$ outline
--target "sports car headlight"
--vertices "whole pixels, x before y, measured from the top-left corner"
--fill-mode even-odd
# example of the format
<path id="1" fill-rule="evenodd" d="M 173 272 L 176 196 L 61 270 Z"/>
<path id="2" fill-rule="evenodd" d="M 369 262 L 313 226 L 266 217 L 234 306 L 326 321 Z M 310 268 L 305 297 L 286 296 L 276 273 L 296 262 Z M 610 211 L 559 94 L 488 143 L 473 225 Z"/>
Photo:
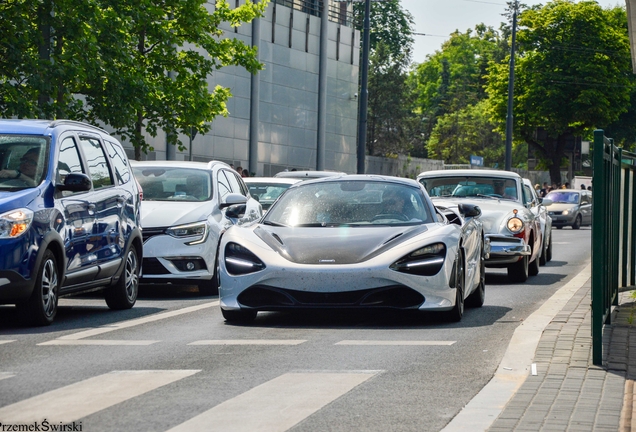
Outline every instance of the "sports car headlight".
<path id="1" fill-rule="evenodd" d="M 446 252 L 446 246 L 442 243 L 436 243 L 416 250 L 392 264 L 390 268 L 395 271 L 423 276 L 432 276 L 438 273 L 444 264 Z"/>
<path id="2" fill-rule="evenodd" d="M 569 213 L 569 211 L 568 210 L 564 210 L 562 213 L 562 215 L 568 215 Z"/>
<path id="3" fill-rule="evenodd" d="M 244 247 L 236 243 L 230 242 L 225 246 L 225 265 L 228 273 L 235 275 L 242 275 L 256 272 L 264 269 L 265 265 L 257 256 Z"/>
<path id="4" fill-rule="evenodd" d="M 513 217 L 508 220 L 507 224 L 507 228 L 514 234 L 516 234 L 522 231 L 524 227 L 524 224 L 522 220 L 517 217 Z"/>
<path id="5" fill-rule="evenodd" d="M 28 209 L 17 209 L 0 215 L 0 239 L 17 238 L 27 231 L 31 224 L 33 219 L 33 212 Z"/>
<path id="6" fill-rule="evenodd" d="M 189 245 L 194 245 L 203 243 L 207 239 L 208 233 L 208 226 L 206 222 L 199 222 L 195 223 L 189 224 L 168 228 L 165 233 L 176 238 L 188 238 L 192 237 L 192 239 L 184 244 Z"/>

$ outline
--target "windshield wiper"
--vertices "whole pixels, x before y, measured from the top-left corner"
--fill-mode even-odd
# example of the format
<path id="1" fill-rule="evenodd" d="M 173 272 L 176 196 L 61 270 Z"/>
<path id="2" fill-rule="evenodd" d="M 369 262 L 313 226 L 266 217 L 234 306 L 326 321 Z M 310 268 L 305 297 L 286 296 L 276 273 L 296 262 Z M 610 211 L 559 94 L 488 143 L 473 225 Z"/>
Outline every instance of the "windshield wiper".
<path id="1" fill-rule="evenodd" d="M 497 197 L 489 195 L 482 194 L 478 194 L 475 196 L 480 197 L 482 197 L 492 199 L 499 200 L 497 199 L 501 199 L 504 197 Z"/>
<path id="2" fill-rule="evenodd" d="M 266 220 L 262 222 L 265 225 L 282 227 L 286 227 L 289 226 L 278 222 L 268 221 L 270 220 Z"/>

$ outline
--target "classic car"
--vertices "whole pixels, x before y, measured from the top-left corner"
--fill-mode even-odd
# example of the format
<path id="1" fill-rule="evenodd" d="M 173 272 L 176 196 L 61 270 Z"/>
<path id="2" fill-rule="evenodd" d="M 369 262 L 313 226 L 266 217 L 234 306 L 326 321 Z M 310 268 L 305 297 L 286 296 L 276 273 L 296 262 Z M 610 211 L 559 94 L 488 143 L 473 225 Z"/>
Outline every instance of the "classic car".
<path id="1" fill-rule="evenodd" d="M 423 172 L 416 178 L 426 189 L 435 205 L 456 205 L 461 202 L 480 206 L 482 213 L 481 220 L 484 226 L 485 236 L 490 242 L 490 253 L 486 261 L 486 267 L 495 268 L 506 268 L 509 280 L 516 283 L 525 282 L 529 276 L 538 275 L 541 256 L 544 250 L 544 238 L 539 218 L 532 210 L 538 203 L 525 194 L 522 177 L 517 173 L 498 170 L 439 170 Z"/>

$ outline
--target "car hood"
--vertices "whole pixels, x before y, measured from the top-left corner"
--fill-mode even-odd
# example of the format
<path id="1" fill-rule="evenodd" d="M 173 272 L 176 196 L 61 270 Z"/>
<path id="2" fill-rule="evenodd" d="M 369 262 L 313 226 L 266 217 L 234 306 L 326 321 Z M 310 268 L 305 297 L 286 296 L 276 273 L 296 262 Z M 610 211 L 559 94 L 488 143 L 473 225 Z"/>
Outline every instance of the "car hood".
<path id="1" fill-rule="evenodd" d="M 42 193 L 41 188 L 28 188 L 26 189 L 9 192 L 5 191 L 0 191 L 0 213 L 24 207 L 29 207 L 31 203 L 36 197 Z"/>
<path id="2" fill-rule="evenodd" d="M 446 198 L 440 199 L 434 198 L 433 202 L 435 206 L 455 207 L 460 203 L 466 203 L 476 205 L 481 209 L 482 213 L 478 218 L 482 222 L 485 233 L 491 234 L 499 232 L 499 228 L 503 221 L 512 215 L 513 210 L 518 210 L 518 214 L 523 218 L 525 214 L 529 212 L 523 205 L 517 202 L 503 199 L 499 200 L 486 198 L 473 200 L 464 198 Z"/>
<path id="3" fill-rule="evenodd" d="M 141 224 L 143 228 L 160 227 L 165 227 L 195 222 L 207 219 L 212 212 L 212 206 L 211 202 L 186 202 L 182 201 L 178 202 L 154 201 L 142 201 L 141 210 Z"/>
<path id="4" fill-rule="evenodd" d="M 577 204 L 563 203 L 552 203 L 551 205 L 546 207 L 547 211 L 549 212 L 553 212 L 557 211 L 561 212 L 565 210 L 571 210 L 577 207 L 578 206 Z"/>
<path id="5" fill-rule="evenodd" d="M 320 227 L 304 228 L 276 227 L 264 225 L 259 225 L 253 230 L 255 234 L 271 248 L 289 261 L 300 264 L 351 264 L 363 262 L 376 256 L 418 235 L 428 231 L 428 227 L 424 225 L 401 227 L 383 227 L 379 226 L 371 227 Z"/>

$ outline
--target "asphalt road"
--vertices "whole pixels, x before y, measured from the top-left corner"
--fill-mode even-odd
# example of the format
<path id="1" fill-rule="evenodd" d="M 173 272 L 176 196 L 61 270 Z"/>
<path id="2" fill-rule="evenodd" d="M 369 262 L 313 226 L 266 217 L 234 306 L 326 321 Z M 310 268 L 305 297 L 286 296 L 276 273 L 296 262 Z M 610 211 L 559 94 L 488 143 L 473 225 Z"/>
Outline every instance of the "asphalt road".
<path id="1" fill-rule="evenodd" d="M 0 424 L 28 424 L 46 418 L 50 425 L 74 424 L 84 431 L 164 431 L 168 430 L 279 431 L 439 431 L 488 383 L 500 362 L 516 327 L 590 261 L 591 228 L 585 227 L 580 230 L 554 230 L 553 260 L 522 285 L 508 284 L 505 270 L 488 269 L 485 307 L 467 310 L 461 323 L 445 323 L 434 315 L 346 313 L 260 314 L 252 326 L 224 324 L 216 297 L 200 297 L 194 287 L 144 286 L 136 306 L 130 311 L 110 311 L 96 295 L 62 299 L 56 323 L 47 328 L 29 328 L 18 323 L 17 311 L 12 306 L 0 306 Z"/>

